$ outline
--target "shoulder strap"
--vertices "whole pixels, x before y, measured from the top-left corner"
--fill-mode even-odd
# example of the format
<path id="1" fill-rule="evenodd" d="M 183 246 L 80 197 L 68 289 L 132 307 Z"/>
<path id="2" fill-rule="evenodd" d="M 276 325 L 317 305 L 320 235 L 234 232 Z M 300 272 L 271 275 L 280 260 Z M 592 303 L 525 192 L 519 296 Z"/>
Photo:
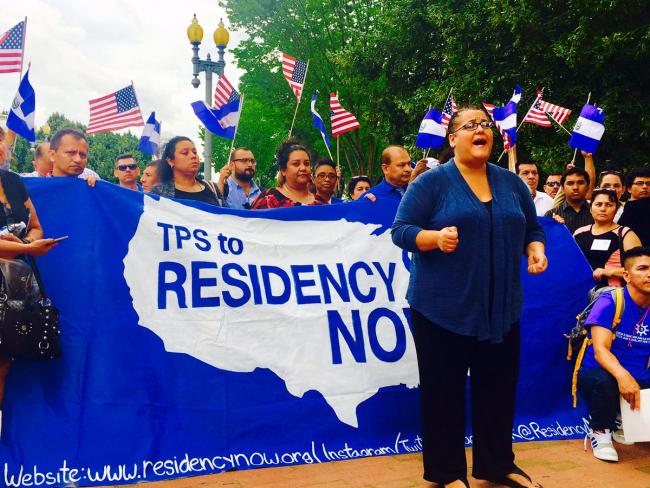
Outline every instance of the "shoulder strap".
<path id="1" fill-rule="evenodd" d="M 612 332 L 614 339 L 616 330 L 620 324 L 625 307 L 625 303 L 623 291 L 623 288 L 617 287 L 616 289 L 611 291 L 612 296 L 615 304 L 615 312 L 612 323 Z"/>
<path id="2" fill-rule="evenodd" d="M 29 263 L 32 269 L 40 291 L 42 298 L 47 298 L 47 296 L 43 282 L 34 257 L 30 255 L 26 255 Z"/>
<path id="3" fill-rule="evenodd" d="M 204 182 L 213 193 L 214 194 L 217 201 L 221 206 L 225 205 L 225 200 L 221 193 L 213 182 L 208 180 L 204 180 Z"/>

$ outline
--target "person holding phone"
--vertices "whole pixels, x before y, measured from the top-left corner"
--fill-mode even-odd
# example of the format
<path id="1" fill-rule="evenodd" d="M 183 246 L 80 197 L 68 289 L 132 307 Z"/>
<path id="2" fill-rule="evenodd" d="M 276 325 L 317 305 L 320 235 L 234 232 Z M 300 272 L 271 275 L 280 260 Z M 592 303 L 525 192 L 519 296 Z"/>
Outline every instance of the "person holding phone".
<path id="1" fill-rule="evenodd" d="M 448 140 L 454 151 L 454 159 L 422 174 L 410 184 L 400 203 L 392 229 L 393 243 L 413 253 L 408 294 L 420 379 L 424 474 L 424 480 L 456 488 L 469 486 L 465 453 L 465 393 L 469 369 L 470 379 L 473 446 L 473 477 L 513 487 L 538 487 L 514 462 L 512 438 L 518 370 L 522 300 L 520 269 L 522 252 L 528 257 L 528 272 L 534 274 L 546 271 L 545 235 L 539 224 L 529 190 L 517 175 L 489 162 L 493 142 L 492 121 L 482 108 L 465 106 L 450 118 Z"/>
<path id="2" fill-rule="evenodd" d="M 0 171 L 0 203 L 2 207 L 0 214 L 0 259 L 14 259 L 21 255 L 42 256 L 58 244 L 52 239 L 43 239 L 43 231 L 38 218 L 36 210 L 30 198 L 27 190 L 19 175 L 10 171 Z M 2 405 L 5 381 L 10 367 L 10 358 L 0 357 L 0 430 L 1 426 Z"/>

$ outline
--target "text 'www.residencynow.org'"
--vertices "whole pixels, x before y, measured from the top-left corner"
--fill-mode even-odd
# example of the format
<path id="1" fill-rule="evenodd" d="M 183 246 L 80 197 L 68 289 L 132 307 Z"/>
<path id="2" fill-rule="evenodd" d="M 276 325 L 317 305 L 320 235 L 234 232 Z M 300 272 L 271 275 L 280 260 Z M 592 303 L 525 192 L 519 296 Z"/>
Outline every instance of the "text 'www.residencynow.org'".
<path id="1" fill-rule="evenodd" d="M 134 482 L 155 478 L 188 476 L 248 468 L 317 463 L 373 456 L 391 455 L 420 452 L 422 448 L 420 436 L 407 440 L 399 432 L 392 446 L 356 449 L 349 446 L 347 442 L 341 448 L 331 449 L 325 445 L 312 442 L 309 450 L 275 453 L 254 452 L 250 454 L 232 454 L 225 456 L 203 457 L 193 457 L 186 453 L 180 460 L 176 455 L 173 459 L 154 461 L 145 460 L 139 463 L 114 465 L 108 465 L 98 468 L 71 468 L 65 459 L 59 469 L 51 471 L 44 471 L 35 466 L 29 470 L 21 466 L 13 469 L 5 462 L 3 471 L 5 487 L 72 486 L 89 483 L 105 483 Z"/>

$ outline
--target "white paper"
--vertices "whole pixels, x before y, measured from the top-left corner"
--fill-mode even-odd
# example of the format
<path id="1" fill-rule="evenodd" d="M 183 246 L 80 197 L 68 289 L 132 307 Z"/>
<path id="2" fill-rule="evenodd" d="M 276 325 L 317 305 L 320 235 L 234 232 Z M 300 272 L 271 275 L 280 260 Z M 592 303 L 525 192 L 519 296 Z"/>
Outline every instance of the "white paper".
<path id="1" fill-rule="evenodd" d="M 621 411 L 624 432 L 626 441 L 637 442 L 646 442 L 650 441 L 650 389 L 643 389 L 640 393 L 640 410 L 636 411 L 631 411 L 628 402 L 621 397 L 620 399 Z"/>
<path id="2" fill-rule="evenodd" d="M 605 251 L 609 249 L 611 241 L 606 239 L 594 239 L 592 243 L 591 250 L 601 251 Z"/>

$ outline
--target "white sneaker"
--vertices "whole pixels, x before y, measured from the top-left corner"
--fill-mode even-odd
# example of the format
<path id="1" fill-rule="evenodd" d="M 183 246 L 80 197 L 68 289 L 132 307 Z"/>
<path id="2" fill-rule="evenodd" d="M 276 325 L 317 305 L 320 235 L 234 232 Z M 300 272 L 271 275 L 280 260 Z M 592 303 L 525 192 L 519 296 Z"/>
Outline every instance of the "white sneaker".
<path id="1" fill-rule="evenodd" d="M 592 449 L 594 457 L 601 460 L 613 462 L 618 462 L 618 455 L 612 443 L 612 435 L 611 430 L 607 429 L 603 431 L 592 431 L 588 436 L 591 440 Z M 586 449 L 586 442 L 587 438 L 585 438 L 585 451 Z"/>
<path id="2" fill-rule="evenodd" d="M 634 442 L 626 440 L 623 427 L 620 416 L 616 418 L 615 424 L 617 429 L 612 435 L 613 440 L 620 444 L 625 445 L 634 445 Z"/>

